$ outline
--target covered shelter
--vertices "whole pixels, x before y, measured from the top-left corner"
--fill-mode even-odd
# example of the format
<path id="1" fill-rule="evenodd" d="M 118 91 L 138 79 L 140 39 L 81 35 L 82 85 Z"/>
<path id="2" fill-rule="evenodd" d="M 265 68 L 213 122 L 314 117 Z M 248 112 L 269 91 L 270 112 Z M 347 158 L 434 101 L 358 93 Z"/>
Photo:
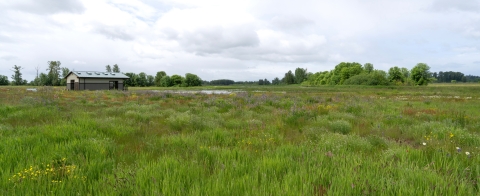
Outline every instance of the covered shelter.
<path id="1" fill-rule="evenodd" d="M 120 73 L 108 72 L 84 71 L 72 71 L 65 77 L 66 81 L 66 86 L 67 90 L 126 90 L 125 85 L 124 87 L 125 81 L 130 78 L 124 74 Z"/>

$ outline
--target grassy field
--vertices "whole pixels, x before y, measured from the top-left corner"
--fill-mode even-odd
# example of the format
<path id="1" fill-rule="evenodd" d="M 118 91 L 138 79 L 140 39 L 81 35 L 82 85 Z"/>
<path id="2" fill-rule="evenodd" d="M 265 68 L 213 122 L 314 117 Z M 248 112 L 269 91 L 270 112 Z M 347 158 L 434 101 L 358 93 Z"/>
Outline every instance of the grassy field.
<path id="1" fill-rule="evenodd" d="M 322 87 L 282 86 L 277 87 L 241 86 L 188 88 L 197 90 L 208 89 L 236 89 L 235 93 L 219 95 L 163 92 L 161 88 L 130 88 L 129 92 L 107 91 L 65 91 L 60 88 L 39 87 L 37 92 L 27 92 L 25 87 L 0 87 L 0 195 L 477 195 L 480 191 L 480 85 L 432 85 L 425 87 L 372 87 L 352 86 Z"/>

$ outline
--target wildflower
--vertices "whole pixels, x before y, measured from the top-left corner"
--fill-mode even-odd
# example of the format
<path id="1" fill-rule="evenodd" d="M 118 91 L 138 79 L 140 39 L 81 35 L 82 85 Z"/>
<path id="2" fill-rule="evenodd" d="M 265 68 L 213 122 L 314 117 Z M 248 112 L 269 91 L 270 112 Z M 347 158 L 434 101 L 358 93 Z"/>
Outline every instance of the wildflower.
<path id="1" fill-rule="evenodd" d="M 425 146 L 426 146 L 426 143 L 425 142 L 421 143 Z"/>
<path id="2" fill-rule="evenodd" d="M 461 148 L 460 147 L 456 147 L 457 152 L 461 152 Z"/>
<path id="3" fill-rule="evenodd" d="M 465 152 L 465 153 L 468 157 L 470 154 L 469 152 Z"/>
<path id="4" fill-rule="evenodd" d="M 454 134 L 452 133 L 450 133 L 450 138 L 454 137 Z"/>

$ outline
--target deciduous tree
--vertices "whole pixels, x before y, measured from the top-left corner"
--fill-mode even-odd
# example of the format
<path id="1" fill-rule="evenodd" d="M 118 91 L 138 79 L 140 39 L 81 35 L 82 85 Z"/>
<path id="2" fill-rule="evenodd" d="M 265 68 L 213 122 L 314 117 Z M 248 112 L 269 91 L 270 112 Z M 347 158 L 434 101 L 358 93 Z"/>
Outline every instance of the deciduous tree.
<path id="1" fill-rule="evenodd" d="M 374 71 L 374 67 L 373 64 L 369 63 L 365 63 L 367 64 L 364 64 L 364 70 L 366 73 L 370 73 Z"/>
<path id="2" fill-rule="evenodd" d="M 15 85 L 22 85 L 23 83 L 22 74 L 20 70 L 23 68 L 20 66 L 14 65 L 13 69 L 14 73 L 12 76 L 12 84 Z"/>
<path id="3" fill-rule="evenodd" d="M 113 67 L 112 71 L 115 73 L 120 73 L 120 69 L 118 65 L 116 64 L 114 64 Z"/>
<path id="4" fill-rule="evenodd" d="M 428 84 L 430 81 L 431 74 L 429 70 L 430 70 L 430 68 L 427 64 L 423 63 L 419 63 L 414 67 L 412 68 L 411 73 L 411 79 L 414 81 L 415 85 L 428 85 Z"/>
<path id="5" fill-rule="evenodd" d="M 0 76 L 0 85 L 9 85 L 9 81 L 7 76 L 1 75 Z"/>
<path id="6" fill-rule="evenodd" d="M 189 73 L 186 73 L 185 76 L 185 85 L 186 87 L 195 86 L 201 86 L 201 80 L 197 75 Z"/>
<path id="7" fill-rule="evenodd" d="M 403 83 L 404 82 L 404 78 L 400 68 L 396 66 L 391 68 L 390 68 L 388 72 L 388 78 L 390 82 L 399 82 Z"/>
<path id="8" fill-rule="evenodd" d="M 161 80 L 165 75 L 166 77 L 166 72 L 164 71 L 161 71 L 157 72 L 157 73 L 154 80 L 155 82 L 155 86 L 161 86 Z"/>
<path id="9" fill-rule="evenodd" d="M 300 84 L 305 80 L 307 79 L 307 69 L 300 68 L 296 68 L 295 71 L 295 82 L 296 84 Z"/>
<path id="10" fill-rule="evenodd" d="M 160 81 L 161 86 L 164 87 L 168 87 L 172 86 L 172 83 L 170 78 L 167 74 L 166 76 L 162 77 Z"/>
<path id="11" fill-rule="evenodd" d="M 61 62 L 59 61 L 48 61 L 48 69 L 47 67 L 48 75 L 48 81 L 47 85 L 51 85 L 56 86 L 60 85 L 60 81 L 59 76 L 60 78 L 60 73 L 61 67 L 60 69 Z"/>
<path id="12" fill-rule="evenodd" d="M 182 84 L 183 79 L 182 76 L 178 75 L 172 75 L 170 78 L 171 82 L 173 86 L 181 86 Z"/>
<path id="13" fill-rule="evenodd" d="M 283 79 L 282 80 L 283 83 L 288 84 L 294 84 L 295 82 L 295 77 L 291 70 L 290 70 L 286 73 L 285 74 L 285 75 Z"/>

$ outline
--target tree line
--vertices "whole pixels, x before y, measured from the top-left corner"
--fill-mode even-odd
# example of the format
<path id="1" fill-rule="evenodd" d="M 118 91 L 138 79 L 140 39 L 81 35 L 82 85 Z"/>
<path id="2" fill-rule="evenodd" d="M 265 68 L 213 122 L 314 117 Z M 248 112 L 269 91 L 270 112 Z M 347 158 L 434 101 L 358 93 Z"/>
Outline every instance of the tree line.
<path id="1" fill-rule="evenodd" d="M 453 82 L 460 81 L 465 82 L 469 81 L 468 78 L 472 81 L 478 81 L 478 77 L 472 76 L 466 77 L 463 73 L 457 72 L 444 72 L 434 73 L 430 72 L 430 67 L 424 63 L 419 63 L 410 70 L 406 68 L 394 66 L 389 69 L 388 72 L 381 70 L 374 69 L 373 64 L 369 63 L 362 65 L 360 63 L 352 62 L 340 62 L 333 70 L 314 73 L 308 73 L 306 69 L 298 68 L 295 70 L 295 74 L 290 71 L 287 72 L 281 81 L 285 84 L 300 84 L 313 86 L 324 85 L 427 85 L 433 82 Z"/>
<path id="2" fill-rule="evenodd" d="M 143 72 L 137 74 L 130 72 L 124 74 L 131 78 L 125 81 L 126 86 L 137 87 L 148 87 L 152 86 L 163 87 L 174 87 L 172 86 L 182 87 L 201 86 L 202 82 L 201 78 L 194 74 L 188 73 L 185 74 L 185 77 L 176 74 L 169 76 L 163 71 L 158 71 L 156 76 L 148 75 Z"/>
<path id="3" fill-rule="evenodd" d="M 23 68 L 20 66 L 14 65 L 12 68 L 13 74 L 11 77 L 12 81 L 10 82 L 7 76 L 0 75 L 0 85 L 26 85 L 41 86 L 45 85 L 52 86 L 57 86 L 66 85 L 66 80 L 62 78 L 64 77 L 71 71 L 65 67 L 61 67 L 61 61 L 47 61 L 48 67 L 46 70 L 48 72 L 44 73 L 43 72 L 39 73 L 38 67 L 37 72 L 35 79 L 29 82 L 27 80 L 23 79 L 21 71 Z"/>
<path id="4" fill-rule="evenodd" d="M 187 73 L 184 77 L 176 74 L 169 76 L 163 71 L 159 71 L 155 76 L 148 75 L 144 72 L 137 74 L 132 72 L 124 73 L 131 78 L 125 81 L 126 86 L 137 87 L 148 87 L 152 86 L 163 87 L 170 87 L 174 86 L 183 87 L 207 85 L 231 85 L 235 84 L 246 85 L 280 85 L 299 84 L 312 86 L 325 85 L 427 85 L 433 82 L 441 83 L 454 82 L 480 82 L 480 76 L 464 75 L 463 73 L 450 71 L 430 72 L 430 67 L 424 63 L 419 63 L 410 70 L 406 68 L 394 66 L 387 71 L 374 69 L 373 64 L 369 63 L 362 65 L 356 62 L 341 62 L 332 70 L 312 73 L 303 68 L 296 68 L 293 73 L 290 69 L 281 80 L 277 77 L 270 81 L 265 78 L 257 81 L 236 81 L 229 79 L 223 79 L 208 81 L 203 81 L 196 74 Z M 13 73 L 11 83 L 7 76 L 0 75 L 0 85 L 62 86 L 67 84 L 65 78 L 70 71 L 67 67 L 61 67 L 61 61 L 47 61 L 48 67 L 45 73 L 40 73 L 37 66 L 37 74 L 34 80 L 30 82 L 23 79 L 21 71 L 23 67 L 15 65 L 12 68 Z M 120 73 L 120 67 L 115 63 L 113 66 L 107 65 L 105 67 L 106 72 L 111 72 Z"/>
<path id="5" fill-rule="evenodd" d="M 61 67 L 61 61 L 48 61 L 48 68 L 46 69 L 47 73 L 40 73 L 37 67 L 37 74 L 34 80 L 30 82 L 23 80 L 21 70 L 24 69 L 20 66 L 14 65 L 12 68 L 13 74 L 11 77 L 12 81 L 9 81 L 8 77 L 0 74 L 0 85 L 21 85 L 44 86 L 66 86 L 66 81 L 65 77 L 71 72 L 67 67 Z M 197 75 L 189 73 L 185 74 L 185 77 L 178 75 L 169 76 L 163 71 L 159 71 L 155 77 L 142 72 L 138 74 L 130 72 L 124 74 L 131 78 L 125 81 L 126 86 L 134 87 L 138 86 L 139 87 L 157 86 L 166 87 L 179 86 L 181 87 L 198 86 L 202 85 L 202 80 Z M 108 72 L 120 73 L 120 68 L 116 63 L 112 66 L 108 65 L 105 66 L 105 71 Z"/>

